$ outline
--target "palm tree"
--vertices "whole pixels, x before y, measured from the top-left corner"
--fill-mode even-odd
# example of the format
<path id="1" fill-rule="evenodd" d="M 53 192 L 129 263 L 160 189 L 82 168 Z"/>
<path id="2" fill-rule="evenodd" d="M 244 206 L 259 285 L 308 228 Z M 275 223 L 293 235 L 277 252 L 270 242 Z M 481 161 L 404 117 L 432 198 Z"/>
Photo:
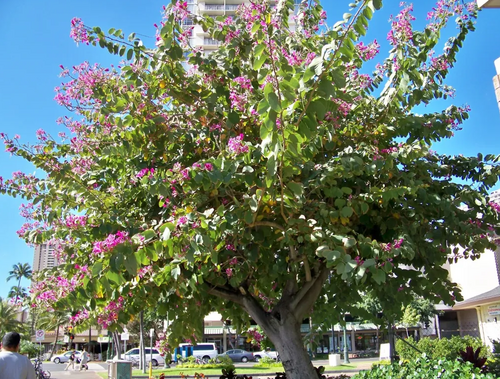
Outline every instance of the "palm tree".
<path id="1" fill-rule="evenodd" d="M 57 311 L 46 311 L 39 315 L 36 323 L 37 325 L 37 329 L 50 330 L 55 330 L 55 337 L 54 342 L 50 356 L 48 359 L 50 360 L 56 349 L 57 342 L 59 337 L 59 330 L 62 325 L 68 323 L 69 319 L 69 315 L 67 312 Z"/>
<path id="2" fill-rule="evenodd" d="M 2 336 L 11 331 L 17 330 L 22 324 L 17 320 L 17 308 L 11 305 L 0 297 L 0 335 Z"/>
<path id="3" fill-rule="evenodd" d="M 16 298 L 16 305 L 17 303 L 17 299 L 23 299 L 27 297 L 28 296 L 26 288 L 23 287 L 13 286 L 9 292 L 8 295 L 9 298 Z"/>
<path id="4" fill-rule="evenodd" d="M 7 278 L 7 282 L 11 279 L 17 279 L 18 283 L 17 287 L 20 287 L 22 278 L 31 279 L 32 273 L 31 266 L 27 263 L 19 263 L 14 265 L 13 266 L 13 270 L 9 271 L 9 275 Z M 16 304 L 18 300 L 18 297 L 16 297 Z"/>

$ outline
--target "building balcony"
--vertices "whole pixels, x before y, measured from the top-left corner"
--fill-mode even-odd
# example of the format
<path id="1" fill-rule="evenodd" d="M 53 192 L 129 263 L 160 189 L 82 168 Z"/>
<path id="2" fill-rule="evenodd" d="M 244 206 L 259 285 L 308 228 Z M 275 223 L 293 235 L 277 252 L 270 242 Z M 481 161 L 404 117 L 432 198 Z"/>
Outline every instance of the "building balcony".
<path id="1" fill-rule="evenodd" d="M 213 14 L 217 15 L 229 13 L 234 13 L 240 5 L 238 4 L 225 4 L 227 5 L 219 4 L 204 4 L 206 5 L 200 7 L 200 12 L 203 14 Z"/>

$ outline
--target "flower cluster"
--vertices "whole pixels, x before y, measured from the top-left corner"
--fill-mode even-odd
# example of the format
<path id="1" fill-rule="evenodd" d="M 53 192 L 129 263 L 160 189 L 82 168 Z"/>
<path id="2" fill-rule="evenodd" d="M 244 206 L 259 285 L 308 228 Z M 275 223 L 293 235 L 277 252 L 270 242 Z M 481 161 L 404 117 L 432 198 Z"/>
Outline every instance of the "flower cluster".
<path id="1" fill-rule="evenodd" d="M 51 304 L 56 302 L 66 297 L 78 287 L 80 286 L 84 276 L 83 274 L 78 274 L 69 279 L 61 276 L 50 276 L 42 280 L 36 282 L 36 283 L 29 292 L 36 294 L 36 303 L 51 309 Z"/>
<path id="2" fill-rule="evenodd" d="M 103 254 L 112 250 L 116 246 L 122 243 L 129 242 L 131 241 L 129 237 L 127 232 L 118 231 L 116 234 L 111 234 L 103 241 L 99 241 L 94 243 L 93 248 L 93 253 L 97 255 L 98 254 Z"/>
<path id="3" fill-rule="evenodd" d="M 168 341 L 166 336 L 164 333 L 160 333 L 157 338 L 156 341 L 155 346 L 158 350 L 162 356 L 168 354 L 172 353 L 172 349 Z"/>
<path id="4" fill-rule="evenodd" d="M 136 177 L 140 179 L 141 178 L 147 175 L 148 175 L 149 179 L 153 178 L 155 170 L 154 168 L 145 168 L 141 170 L 136 174 Z"/>
<path id="5" fill-rule="evenodd" d="M 77 229 L 83 227 L 85 227 L 87 222 L 87 216 L 82 216 L 68 215 L 64 221 L 64 224 L 67 228 L 72 229 Z"/>
<path id="6" fill-rule="evenodd" d="M 89 313 L 86 309 L 82 309 L 84 310 L 78 311 L 73 317 L 72 315 L 69 319 L 69 323 L 72 325 L 75 325 L 89 318 Z"/>
<path id="7" fill-rule="evenodd" d="M 388 252 L 394 249 L 399 249 L 402 245 L 404 241 L 403 237 L 398 240 L 394 240 L 393 243 L 388 243 L 383 245 L 383 250 L 387 252 Z"/>
<path id="8" fill-rule="evenodd" d="M 411 13 L 413 10 L 413 4 L 406 5 L 403 1 L 402 5 L 405 6 L 398 15 L 394 19 L 391 15 L 391 22 L 392 29 L 388 34 L 387 39 L 391 45 L 395 46 L 406 43 L 410 42 L 413 37 L 413 32 L 411 22 L 415 20 L 415 17 Z"/>
<path id="9" fill-rule="evenodd" d="M 232 153 L 236 154 L 236 155 L 248 152 L 248 146 L 243 143 L 244 135 L 245 134 L 241 134 L 236 137 L 233 137 L 229 139 L 228 144 L 228 150 Z"/>
<path id="10" fill-rule="evenodd" d="M 98 324 L 104 328 L 107 328 L 118 320 L 119 312 L 123 309 L 124 305 L 124 299 L 120 296 L 117 301 L 110 301 L 109 303 L 103 310 L 99 315 L 97 320 Z"/>
<path id="11" fill-rule="evenodd" d="M 90 106 L 98 107 L 100 104 L 94 95 L 96 88 L 109 82 L 114 77 L 114 73 L 110 73 L 109 69 L 105 69 L 96 64 L 95 63 L 92 67 L 87 61 L 77 66 L 73 66 L 73 74 L 77 76 L 77 77 L 67 83 L 63 83 L 62 87 L 55 87 L 56 94 L 55 99 L 58 104 L 72 109 L 72 102 L 74 101 L 78 103 L 79 108 Z"/>
<path id="12" fill-rule="evenodd" d="M 365 61 L 371 60 L 372 59 L 378 54 L 380 50 L 380 46 L 377 41 L 378 40 L 374 40 L 373 42 L 367 45 L 364 45 L 363 42 L 359 42 L 356 46 L 356 50 L 360 57 Z"/>
<path id="13" fill-rule="evenodd" d="M 251 344 L 259 349 L 260 349 L 261 343 L 264 338 L 264 336 L 256 329 L 255 328 L 247 330 L 247 342 L 251 343 Z"/>
<path id="14" fill-rule="evenodd" d="M 77 44 L 81 42 L 88 45 L 89 43 L 89 39 L 87 31 L 85 26 L 81 19 L 76 17 L 71 20 L 71 27 L 70 36 Z"/>
<path id="15" fill-rule="evenodd" d="M 231 108 L 235 109 L 241 112 L 244 111 L 248 102 L 248 96 L 253 92 L 253 88 L 249 79 L 242 77 L 238 77 L 233 80 L 233 85 L 231 86 L 230 93 Z"/>

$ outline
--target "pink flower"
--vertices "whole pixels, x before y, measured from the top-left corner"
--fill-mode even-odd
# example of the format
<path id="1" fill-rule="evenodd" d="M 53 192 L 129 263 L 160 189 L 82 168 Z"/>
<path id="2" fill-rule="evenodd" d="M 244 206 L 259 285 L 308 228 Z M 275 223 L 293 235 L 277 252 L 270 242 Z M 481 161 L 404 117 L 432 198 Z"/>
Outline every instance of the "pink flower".
<path id="1" fill-rule="evenodd" d="M 228 142 L 228 149 L 230 152 L 238 155 L 239 154 L 248 152 L 248 146 L 244 145 L 243 142 L 244 135 L 240 134 L 239 136 L 230 138 Z"/>
<path id="2" fill-rule="evenodd" d="M 80 42 L 84 43 L 88 45 L 89 44 L 89 40 L 87 31 L 81 19 L 76 17 L 71 20 L 71 27 L 70 36 L 77 44 Z"/>

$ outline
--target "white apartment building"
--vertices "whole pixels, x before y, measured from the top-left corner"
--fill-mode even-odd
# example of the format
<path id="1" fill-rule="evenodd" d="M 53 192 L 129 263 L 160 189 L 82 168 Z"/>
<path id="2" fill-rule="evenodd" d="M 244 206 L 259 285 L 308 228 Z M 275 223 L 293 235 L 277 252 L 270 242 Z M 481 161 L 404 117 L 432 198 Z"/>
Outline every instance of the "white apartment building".
<path id="1" fill-rule="evenodd" d="M 235 16 L 237 8 L 241 5 L 250 2 L 247 0 L 187 0 L 188 5 L 188 9 L 193 15 L 207 16 L 215 18 L 219 16 Z M 201 48 L 208 53 L 217 49 L 220 43 L 221 42 L 211 38 L 209 34 L 203 31 L 202 27 L 198 25 L 194 25 L 192 19 L 187 19 L 182 22 L 185 27 L 189 27 L 194 26 L 190 40 L 190 45 L 194 48 Z M 296 14 L 302 1 L 302 0 L 294 0 L 295 4 L 295 12 Z M 277 0 L 269 0 L 273 6 L 276 4 Z M 290 20 L 290 25 L 293 26 L 293 20 Z"/>
<path id="2" fill-rule="evenodd" d="M 35 247 L 33 263 L 32 267 L 33 273 L 47 268 L 52 268 L 59 265 L 58 261 L 54 254 L 54 248 L 48 244 L 42 244 Z"/>

